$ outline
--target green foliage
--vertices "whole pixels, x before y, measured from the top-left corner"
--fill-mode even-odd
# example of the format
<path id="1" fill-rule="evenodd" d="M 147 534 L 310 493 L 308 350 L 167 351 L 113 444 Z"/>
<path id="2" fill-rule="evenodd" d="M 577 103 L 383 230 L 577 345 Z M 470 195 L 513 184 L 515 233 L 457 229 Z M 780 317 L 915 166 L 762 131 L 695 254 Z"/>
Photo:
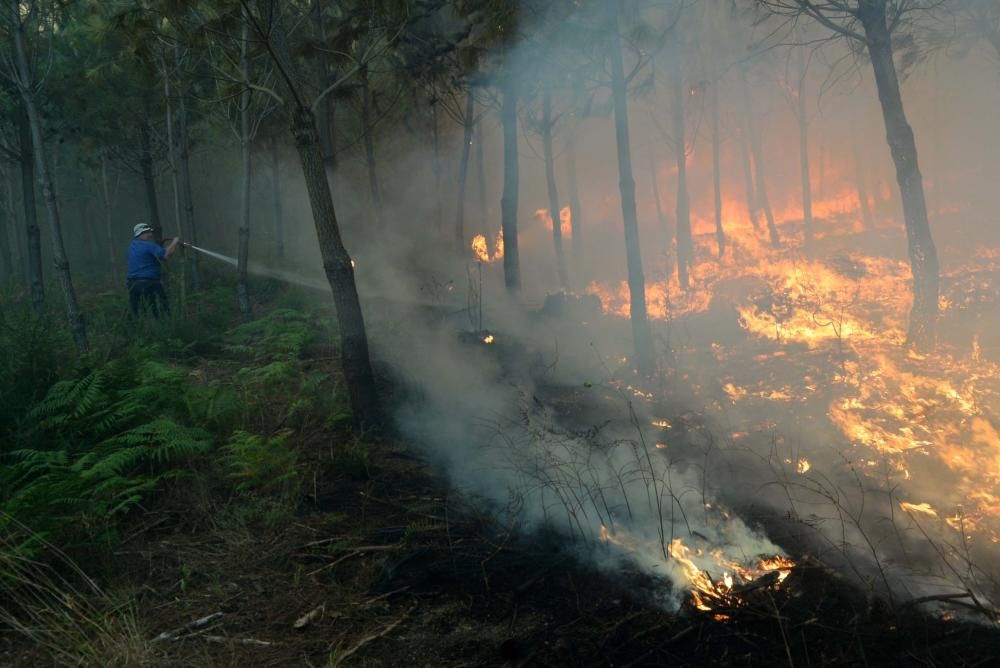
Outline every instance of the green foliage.
<path id="1" fill-rule="evenodd" d="M 300 483 L 296 466 L 297 462 L 297 454 L 286 444 L 287 432 L 267 437 L 238 430 L 224 447 L 222 461 L 238 492 L 247 495 L 263 495 L 292 499 L 298 494 Z"/>
<path id="2" fill-rule="evenodd" d="M 317 341 L 317 323 L 301 311 L 286 309 L 276 309 L 260 319 L 240 325 L 229 332 L 226 337 L 226 348 L 229 352 L 251 356 L 256 359 L 279 357 L 299 357 L 309 345 Z"/>
<path id="3" fill-rule="evenodd" d="M 17 444 L 2 452 L 3 464 L 0 474 L 3 506 L 11 518 L 28 525 L 44 538 L 67 548 L 91 541 L 107 542 L 115 540 L 115 519 L 137 506 L 166 479 L 177 474 L 179 463 L 210 448 L 211 436 L 203 429 L 191 427 L 191 413 L 184 397 L 186 373 L 161 362 L 137 356 L 127 356 L 52 385 L 42 400 L 30 409 L 10 443 Z"/>
<path id="4" fill-rule="evenodd" d="M 334 466 L 337 472 L 355 480 L 367 480 L 370 476 L 370 466 L 371 454 L 368 444 L 358 437 L 339 447 L 334 456 Z"/>

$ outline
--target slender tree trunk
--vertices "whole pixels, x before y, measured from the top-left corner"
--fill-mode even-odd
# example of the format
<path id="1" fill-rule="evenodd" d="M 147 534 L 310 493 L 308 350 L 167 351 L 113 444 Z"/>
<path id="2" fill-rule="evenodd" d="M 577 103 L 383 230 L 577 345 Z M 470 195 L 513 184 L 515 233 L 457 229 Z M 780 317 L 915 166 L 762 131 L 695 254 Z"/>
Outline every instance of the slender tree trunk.
<path id="1" fill-rule="evenodd" d="M 149 123 L 148 119 L 143 119 L 140 123 L 140 165 L 145 191 L 148 215 L 150 220 L 149 224 L 153 229 L 154 238 L 158 243 L 162 242 L 163 235 L 159 212 L 155 180 L 153 172 L 153 159 Z"/>
<path id="2" fill-rule="evenodd" d="M 714 216 L 716 232 L 718 255 L 720 259 L 725 255 L 726 238 L 723 226 L 722 213 L 722 193 L 720 147 L 721 143 L 720 130 L 720 115 L 719 94 L 720 80 L 713 66 L 713 79 L 711 87 L 712 152 L 714 207 Z"/>
<path id="3" fill-rule="evenodd" d="M 47 166 L 42 131 L 42 123 L 35 99 L 34 83 L 31 79 L 31 72 L 27 57 L 24 30 L 20 17 L 18 3 L 10 6 L 14 37 L 14 46 L 17 74 L 17 83 L 29 121 L 35 165 L 49 217 L 53 256 L 57 276 L 64 295 L 71 334 L 80 353 L 88 352 L 89 344 L 84 320 L 78 304 L 68 260 L 65 252 L 58 206 Z"/>
<path id="4" fill-rule="evenodd" d="M 382 207 L 376 170 L 375 153 L 373 137 L 373 129 L 371 119 L 371 101 L 369 75 L 367 64 L 362 64 L 358 73 L 361 82 L 362 96 L 362 105 L 361 112 L 364 137 L 364 145 L 368 174 L 370 193 L 373 209 L 376 230 L 381 231 L 383 226 L 382 213 Z"/>
<path id="5" fill-rule="evenodd" d="M 682 289 L 689 289 L 689 272 L 692 261 L 692 239 L 690 223 L 690 208 L 687 181 L 686 161 L 687 157 L 686 134 L 684 111 L 685 94 L 680 54 L 676 52 L 671 59 L 672 66 L 671 81 L 672 103 L 671 107 L 677 175 L 676 212 L 676 237 L 678 282 Z"/>
<path id="6" fill-rule="evenodd" d="M 247 271 L 250 230 L 251 155 L 251 132 L 250 109 L 251 92 L 248 86 L 244 85 L 240 95 L 240 142 L 242 171 L 241 190 L 241 208 L 237 262 L 237 293 L 238 303 L 243 321 L 249 321 L 252 317 L 252 313 L 247 285 Z M 250 82 L 249 51 L 249 29 L 247 11 L 244 6 L 244 24 L 242 29 L 240 53 L 240 66 L 242 81 Z"/>
<path id="7" fill-rule="evenodd" d="M 893 57 L 891 37 L 886 24 L 886 0 L 859 0 L 859 16 L 866 35 L 868 51 L 873 68 L 889 146 L 895 166 L 903 210 L 913 282 L 913 303 L 907 337 L 908 342 L 920 346 L 930 345 L 934 342 L 939 293 L 939 268 L 935 245 L 931 233 L 914 135 L 905 114 Z"/>
<path id="8" fill-rule="evenodd" d="M 478 204 L 479 208 L 478 215 L 482 233 L 489 238 L 492 231 L 489 227 L 487 182 L 485 176 L 484 144 L 485 140 L 483 128 L 484 116 L 476 124 L 474 141 L 476 150 L 475 154 Z"/>
<path id="9" fill-rule="evenodd" d="M 6 200 L 2 209 L 0 209 L 0 225 L 0 266 L 0 277 L 8 278 L 12 278 L 16 275 L 11 244 L 11 236 L 10 232 L 15 228 L 16 221 L 13 215 L 13 208 L 8 206 Z M 5 174 L 0 174 L 0 177 L 5 177 Z"/>
<path id="10" fill-rule="evenodd" d="M 860 144 L 856 136 L 852 136 L 851 140 L 853 159 L 855 170 L 855 181 L 863 225 L 866 230 L 870 230 L 874 228 L 874 221 L 869 200 L 869 195 L 863 159 L 861 155 Z"/>
<path id="11" fill-rule="evenodd" d="M 285 238 L 280 177 L 280 162 L 279 145 L 277 137 L 273 137 L 270 143 L 272 184 L 272 195 L 276 252 L 278 258 L 283 258 L 285 254 Z"/>
<path id="12" fill-rule="evenodd" d="M 562 236 L 560 208 L 555 173 L 554 159 L 552 143 L 552 131 L 554 123 L 551 111 L 551 91 L 546 87 L 543 96 L 543 119 L 542 123 L 543 147 L 550 217 L 552 224 L 552 231 L 558 278 L 561 289 L 568 290 L 569 286 Z"/>
<path id="13" fill-rule="evenodd" d="M 519 179 L 517 121 L 517 102 L 516 81 L 513 75 L 508 73 L 504 80 L 502 95 L 502 109 L 504 178 L 503 191 L 501 199 L 501 214 L 502 232 L 504 239 L 504 266 L 505 286 L 509 292 L 515 293 L 520 291 L 521 285 L 518 240 L 518 223 L 517 218 Z"/>
<path id="14" fill-rule="evenodd" d="M 18 113 L 20 165 L 21 171 L 22 199 L 27 246 L 27 263 L 32 305 L 36 316 L 42 316 L 45 312 L 45 301 L 40 231 L 38 224 L 35 191 L 35 162 L 29 118 L 26 109 L 26 105 L 22 102 Z"/>
<path id="15" fill-rule="evenodd" d="M 797 99 L 797 112 L 799 129 L 800 167 L 805 245 L 807 250 L 812 249 L 814 232 L 813 228 L 812 195 L 809 158 L 808 117 L 807 118 L 806 89 L 807 67 L 803 49 L 799 48 L 799 79 L 796 93 Z"/>
<path id="16" fill-rule="evenodd" d="M 655 359 L 651 329 L 648 318 L 645 297 L 645 284 L 641 257 L 634 182 L 632 171 L 627 104 L 626 88 L 618 22 L 619 0 L 609 0 L 608 5 L 612 35 L 610 54 L 612 73 L 612 88 L 620 188 L 628 272 L 628 282 L 630 294 L 630 314 L 635 350 L 634 366 L 642 375 L 650 375 L 655 372 Z"/>
<path id="17" fill-rule="evenodd" d="M 333 131 L 333 114 L 332 97 L 329 93 L 321 100 L 316 112 L 316 119 L 324 165 L 332 188 L 336 162 L 335 139 Z M 313 0 L 311 15 L 319 44 L 325 46 L 327 41 L 326 24 L 322 9 L 324 3 L 320 0 Z M 322 91 L 333 83 L 333 77 L 328 56 L 323 51 L 316 55 L 317 76 Z"/>
<path id="18" fill-rule="evenodd" d="M 572 102 L 573 110 L 571 121 L 567 126 L 567 151 L 568 191 L 571 219 L 572 241 L 573 254 L 575 262 L 576 281 L 580 280 L 579 274 L 583 268 L 582 259 L 582 251 L 583 247 L 582 234 L 583 218 L 578 185 L 577 162 L 577 127 L 580 122 L 579 114 L 580 94 L 581 83 L 576 79 L 573 84 Z"/>
<path id="19" fill-rule="evenodd" d="M 761 230 L 759 219 L 757 214 L 758 210 L 756 200 L 754 178 L 754 172 L 749 147 L 749 140 L 746 119 L 746 115 L 744 114 L 740 128 L 740 138 L 739 145 L 744 175 L 744 182 L 748 217 L 754 230 L 759 234 Z"/>
<path id="20" fill-rule="evenodd" d="M 438 103 L 436 102 L 431 106 L 432 128 L 432 149 L 433 153 L 432 166 L 432 171 L 434 176 L 435 188 L 434 195 L 435 199 L 436 217 L 435 218 L 439 236 L 443 239 L 444 235 L 444 224 L 443 201 L 441 183 L 441 178 L 442 170 L 440 152 L 440 141 L 438 119 Z"/>
<path id="21" fill-rule="evenodd" d="M 6 165 L 0 164 L 0 176 L 4 180 L 5 196 L 5 209 L 10 225 L 10 233 L 12 253 L 12 269 L 16 275 L 23 279 L 27 278 L 25 255 L 26 244 L 23 238 L 23 226 L 18 215 L 15 200 L 13 177 L 12 173 L 8 171 Z M 17 253 L 15 249 L 22 249 Z M 25 282 L 30 285 L 30 281 Z"/>
<path id="22" fill-rule="evenodd" d="M 744 93 L 746 120 L 745 126 L 753 159 L 754 173 L 754 180 L 756 187 L 755 199 L 759 207 L 764 212 L 771 244 L 774 248 L 780 246 L 780 238 L 769 199 L 764 172 L 765 166 L 762 147 L 759 136 L 755 128 L 752 95 L 746 77 L 745 65 L 740 71 L 742 88 Z"/>
<path id="23" fill-rule="evenodd" d="M 190 168 L 190 139 L 188 129 L 188 124 L 186 100 L 187 96 L 183 78 L 179 82 L 177 94 L 178 139 L 180 178 L 183 198 L 184 218 L 185 224 L 182 235 L 192 244 L 197 245 L 197 229 L 194 213 L 194 206 Z M 190 268 L 192 289 L 196 291 L 200 290 L 200 262 L 198 253 L 191 253 L 190 258 L 185 257 L 185 262 Z M 181 59 L 179 48 L 175 46 L 175 58 L 179 71 Z"/>
<path id="24" fill-rule="evenodd" d="M 454 232 L 454 237 L 458 253 L 462 253 L 465 248 L 465 232 L 464 219 L 466 192 L 469 162 L 475 122 L 475 99 L 470 85 L 466 93 L 466 101 L 463 122 L 463 146 L 459 165 L 455 227 Z"/>
<path id="25" fill-rule="evenodd" d="M 667 218 L 663 210 L 660 191 L 658 185 L 658 177 L 655 158 L 652 150 L 649 151 L 649 167 L 651 184 L 658 225 L 664 235 L 665 239 L 669 239 L 670 233 Z"/>
<path id="26" fill-rule="evenodd" d="M 106 151 L 101 151 L 101 177 L 102 193 L 105 217 L 105 230 L 110 262 L 109 265 L 113 280 L 117 280 L 121 278 L 118 255 L 118 249 L 119 245 L 115 237 L 113 221 L 113 210 L 114 196 L 108 173 L 108 160 Z M 116 185 L 114 190 L 118 190 Z"/>
<path id="27" fill-rule="evenodd" d="M 314 117 L 302 95 L 302 87 L 288 48 L 281 17 L 281 5 L 275 0 L 258 0 L 263 15 L 273 18 L 267 33 L 258 37 L 266 40 L 271 53 L 287 85 L 292 122 L 291 131 L 298 151 L 312 211 L 325 272 L 333 294 L 341 342 L 341 361 L 354 419 L 359 426 L 376 426 L 381 422 L 375 379 L 371 366 L 365 324 L 356 285 L 352 261 L 341 239 L 338 222 L 324 164 Z"/>
<path id="28" fill-rule="evenodd" d="M 174 133 L 174 120 L 173 99 L 170 83 L 170 74 L 165 53 L 160 53 L 160 60 L 161 73 L 163 80 L 164 92 L 165 120 L 167 132 L 167 145 L 174 207 L 175 233 L 178 238 L 183 237 L 183 216 L 182 195 L 179 174 L 179 168 Z M 181 312 L 186 312 L 186 258 L 181 247 L 180 260 L 180 272 Z"/>

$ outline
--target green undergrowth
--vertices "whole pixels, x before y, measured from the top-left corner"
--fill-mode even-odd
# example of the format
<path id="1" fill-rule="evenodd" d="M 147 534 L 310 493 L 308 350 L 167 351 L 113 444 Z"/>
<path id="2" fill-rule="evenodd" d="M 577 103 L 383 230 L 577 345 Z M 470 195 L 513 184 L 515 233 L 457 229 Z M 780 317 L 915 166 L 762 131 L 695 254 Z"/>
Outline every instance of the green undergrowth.
<path id="1" fill-rule="evenodd" d="M 253 508 L 253 512 L 238 512 L 242 522 L 277 523 L 294 511 L 301 495 L 300 445 L 332 429 L 344 430 L 351 417 L 334 358 L 335 330 L 298 293 L 273 289 L 269 303 L 258 304 L 253 321 L 239 322 L 231 289 L 215 288 L 188 296 L 186 310 L 175 301 L 170 315 L 157 321 L 147 317 L 132 322 L 123 313 L 122 296 L 111 292 L 87 296 L 92 352 L 84 357 L 75 354 L 64 323 L 53 317 L 37 318 L 25 308 L 5 308 L 0 323 L 0 468 L 0 531 L 4 550 L 16 550 L 27 559 L 40 557 L 42 545 L 52 545 L 73 558 L 99 559 L 111 554 L 135 519 L 164 499 L 196 499 L 191 490 L 211 490 L 203 512 Z M 354 475 L 358 463 L 347 459 Z"/>

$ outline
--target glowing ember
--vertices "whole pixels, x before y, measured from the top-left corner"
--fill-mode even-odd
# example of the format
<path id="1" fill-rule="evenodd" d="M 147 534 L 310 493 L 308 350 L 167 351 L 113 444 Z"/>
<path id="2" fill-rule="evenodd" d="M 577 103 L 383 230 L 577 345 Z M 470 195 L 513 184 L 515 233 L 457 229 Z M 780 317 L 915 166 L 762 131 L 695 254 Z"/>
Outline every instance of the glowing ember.
<path id="1" fill-rule="evenodd" d="M 486 335 L 483 339 L 484 344 L 490 344 L 494 343 L 495 338 L 492 334 L 488 334 L 490 335 Z"/>
<path id="2" fill-rule="evenodd" d="M 777 586 L 787 578 L 795 564 L 792 560 L 782 556 L 777 556 L 760 560 L 750 566 L 746 566 L 724 558 L 719 550 L 708 552 L 698 549 L 693 550 L 685 545 L 681 539 L 674 539 L 669 545 L 668 554 L 681 568 L 691 587 L 692 602 L 698 610 L 710 611 L 717 607 L 737 607 L 742 604 L 739 594 L 739 587 L 758 581 L 770 573 L 775 573 L 772 586 Z M 698 563 L 720 566 L 724 569 L 721 581 L 715 581 L 707 570 Z"/>

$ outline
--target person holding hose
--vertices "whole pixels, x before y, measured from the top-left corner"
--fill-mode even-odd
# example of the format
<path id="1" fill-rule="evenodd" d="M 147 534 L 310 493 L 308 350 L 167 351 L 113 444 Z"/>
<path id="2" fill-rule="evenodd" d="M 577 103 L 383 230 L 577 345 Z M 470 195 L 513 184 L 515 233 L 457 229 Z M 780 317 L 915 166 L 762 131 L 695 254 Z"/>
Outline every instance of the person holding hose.
<path id="1" fill-rule="evenodd" d="M 151 310 L 154 317 L 158 319 L 161 306 L 165 313 L 169 313 L 169 306 L 166 293 L 161 282 L 161 263 L 170 258 L 180 243 L 179 238 L 173 238 L 165 248 L 153 240 L 153 228 L 146 223 L 139 223 L 133 227 L 133 238 L 128 249 L 127 260 L 127 285 L 129 296 L 129 303 L 133 318 L 139 314 L 140 306 L 145 302 Z"/>

